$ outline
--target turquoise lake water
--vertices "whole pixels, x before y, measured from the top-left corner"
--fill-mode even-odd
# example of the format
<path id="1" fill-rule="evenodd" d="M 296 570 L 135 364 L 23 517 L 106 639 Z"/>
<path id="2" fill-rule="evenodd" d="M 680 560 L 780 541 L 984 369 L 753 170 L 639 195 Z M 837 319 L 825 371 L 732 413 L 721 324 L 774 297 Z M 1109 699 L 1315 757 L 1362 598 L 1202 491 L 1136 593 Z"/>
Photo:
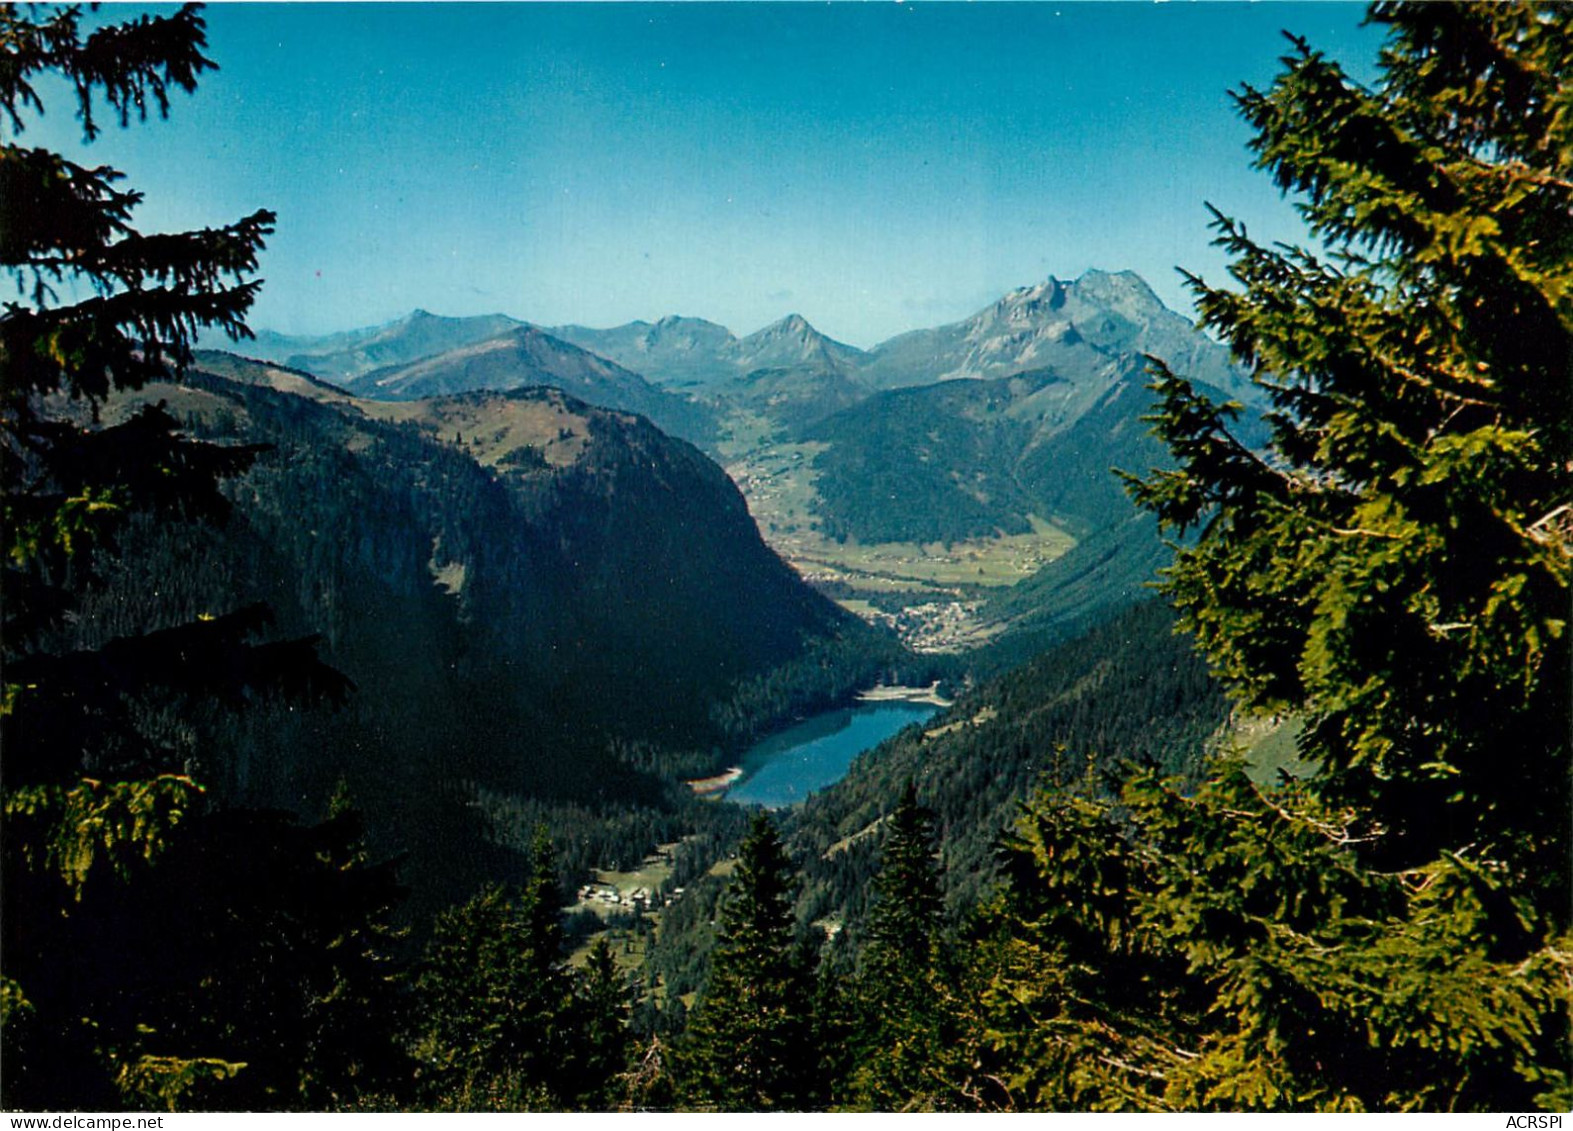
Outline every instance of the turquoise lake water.
<path id="1" fill-rule="evenodd" d="M 767 739 L 746 752 L 740 764 L 745 776 L 727 792 L 728 799 L 744 804 L 757 804 L 769 808 L 781 808 L 803 802 L 811 791 L 822 789 L 843 777 L 856 755 L 879 744 L 905 727 L 931 718 L 939 709 L 931 704 L 899 702 L 871 703 L 819 715 Z"/>

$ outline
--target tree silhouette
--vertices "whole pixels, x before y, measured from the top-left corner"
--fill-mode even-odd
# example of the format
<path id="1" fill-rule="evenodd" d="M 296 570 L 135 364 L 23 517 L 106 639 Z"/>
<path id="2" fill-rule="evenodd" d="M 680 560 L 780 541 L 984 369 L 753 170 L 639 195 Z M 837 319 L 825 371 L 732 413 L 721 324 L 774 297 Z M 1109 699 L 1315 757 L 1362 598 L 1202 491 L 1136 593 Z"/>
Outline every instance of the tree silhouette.
<path id="1" fill-rule="evenodd" d="M 918 804 L 914 785 L 909 782 L 886 822 L 880 868 L 873 880 L 876 900 L 872 910 L 857 988 L 859 1014 L 857 1066 L 851 1086 L 851 1106 L 884 1109 L 939 1106 L 934 1082 L 944 1078 L 940 1065 L 945 1056 L 945 1020 L 950 997 L 942 982 L 939 948 L 943 906 L 935 861 L 931 815 Z"/>
<path id="2" fill-rule="evenodd" d="M 1182 466 L 1131 482 L 1136 499 L 1170 528 L 1198 528 L 1196 543 L 1179 550 L 1167 587 L 1188 627 L 1248 708 L 1304 714 L 1302 752 L 1320 765 L 1316 790 L 1331 803 L 1358 807 L 1371 838 L 1366 852 L 1390 867 L 1406 867 L 1458 848 L 1504 860 L 1538 887 L 1541 908 L 1568 923 L 1570 637 L 1567 628 L 1573 556 L 1573 184 L 1567 137 L 1573 29 L 1566 5 L 1497 5 L 1374 5 L 1371 18 L 1391 31 L 1379 85 L 1368 90 L 1297 38 L 1271 91 L 1243 88 L 1236 100 L 1254 131 L 1258 166 L 1303 200 L 1301 211 L 1323 251 L 1261 245 L 1227 216 L 1214 217 L 1240 290 L 1191 281 L 1204 325 L 1227 341 L 1272 402 L 1270 446 L 1253 452 L 1231 434 L 1232 407 L 1214 405 L 1158 362 L 1156 428 Z"/>
<path id="3" fill-rule="evenodd" d="M 415 981 L 415 1045 L 422 1065 L 423 1103 L 452 1110 L 517 1109 L 537 1110 L 563 1106 L 587 1090 L 577 1046 L 574 988 L 564 959 L 554 856 L 543 831 L 535 835 L 529 879 L 519 894 L 494 884 L 463 905 L 438 916 Z"/>
<path id="4" fill-rule="evenodd" d="M 117 530 L 133 512 L 221 520 L 228 508 L 218 481 L 249 466 L 258 449 L 201 443 L 184 436 L 162 406 L 121 404 L 116 397 L 182 375 L 196 331 L 209 326 L 240 338 L 259 283 L 247 278 L 275 218 L 265 210 L 223 227 L 183 233 L 144 233 L 131 223 L 142 194 L 121 187 L 122 174 L 108 167 L 89 168 L 20 141 L 30 117 L 45 110 L 36 83 L 49 75 L 69 85 L 86 141 L 98 136 L 100 104 L 123 126 L 169 111 L 173 91 L 193 92 L 199 74 L 212 68 L 198 7 L 88 28 L 77 6 L 46 13 L 7 4 L 0 8 L 0 99 L 7 137 L 0 149 L 0 259 L 18 289 L 0 315 L 0 479 L 4 492 L 4 693 L 0 705 L 4 819 L 7 1084 L 27 1077 L 24 1051 L 94 1021 L 78 1013 L 52 1016 L 12 971 L 46 923 L 82 910 L 85 890 L 104 871 L 127 880 L 169 844 L 169 833 L 204 808 L 195 749 L 183 749 L 145 724 L 149 711 L 215 701 L 239 706 L 258 694 L 342 695 L 348 684 L 317 659 L 312 640 L 251 644 L 270 619 L 265 607 L 219 610 L 187 624 L 155 617 L 142 632 L 86 646 L 68 614 L 96 580 Z M 127 1092 L 174 1101 L 190 1087 L 234 1075 L 235 1066 L 216 1058 L 146 1054 L 125 1034 L 78 1035 Z"/>
<path id="5" fill-rule="evenodd" d="M 768 817 L 757 813 L 739 850 L 738 864 L 722 904 L 720 933 L 708 984 L 688 1023 L 688 1044 L 683 1055 L 681 1096 L 687 1106 L 735 1111 L 798 1110 L 816 1106 L 818 1086 L 814 1075 L 818 1056 L 812 1044 L 812 987 L 796 944 L 791 891 L 795 877 L 776 830 Z"/>

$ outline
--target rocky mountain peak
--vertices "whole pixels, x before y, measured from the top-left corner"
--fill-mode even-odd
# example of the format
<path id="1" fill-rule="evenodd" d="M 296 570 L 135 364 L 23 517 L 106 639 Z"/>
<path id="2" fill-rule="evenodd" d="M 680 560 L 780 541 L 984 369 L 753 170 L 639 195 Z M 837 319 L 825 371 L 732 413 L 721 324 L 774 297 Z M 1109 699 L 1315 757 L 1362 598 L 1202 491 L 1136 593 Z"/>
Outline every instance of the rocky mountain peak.
<path id="1" fill-rule="evenodd" d="M 1061 311 L 1066 301 L 1066 286 L 1052 277 L 1042 283 L 1013 290 L 965 323 L 967 340 L 976 343 L 989 342 L 994 344 L 993 353 L 1008 343 L 1022 343 L 1027 337 L 1052 341 L 1063 340 L 1075 334 L 1074 325 Z"/>
<path id="2" fill-rule="evenodd" d="M 1162 301 L 1141 276 L 1129 270 L 1112 273 L 1090 268 L 1070 285 L 1076 297 L 1089 305 L 1103 307 L 1130 317 L 1139 317 L 1144 321 L 1165 316 L 1178 317 L 1164 305 Z"/>
<path id="3" fill-rule="evenodd" d="M 1016 289 L 1002 298 L 997 305 L 1016 313 L 1019 317 L 1029 317 L 1043 312 L 1056 310 L 1064 305 L 1066 294 L 1065 285 L 1051 275 L 1047 280 L 1041 283 Z"/>
<path id="4" fill-rule="evenodd" d="M 704 319 L 669 314 L 647 328 L 638 338 L 637 347 L 642 353 L 663 352 L 677 358 L 700 352 L 728 348 L 735 340 L 730 332 L 723 327 Z"/>
<path id="5" fill-rule="evenodd" d="M 778 340 L 785 339 L 806 340 L 823 338 L 802 315 L 795 313 L 791 313 L 749 336 L 745 340 Z"/>
<path id="6" fill-rule="evenodd" d="M 745 370 L 768 367 L 810 365 L 824 369 L 837 370 L 858 364 L 864 356 L 861 351 L 827 337 L 818 331 L 801 314 L 793 313 L 736 342 L 733 352 L 734 362 Z"/>

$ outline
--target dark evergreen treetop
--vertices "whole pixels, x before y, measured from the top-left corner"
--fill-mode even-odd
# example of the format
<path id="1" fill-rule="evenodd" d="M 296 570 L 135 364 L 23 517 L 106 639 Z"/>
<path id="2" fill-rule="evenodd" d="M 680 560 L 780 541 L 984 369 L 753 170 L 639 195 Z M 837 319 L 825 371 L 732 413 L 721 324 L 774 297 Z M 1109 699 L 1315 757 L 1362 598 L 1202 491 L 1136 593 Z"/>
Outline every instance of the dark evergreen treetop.
<path id="1" fill-rule="evenodd" d="M 1271 443 L 1253 448 L 1232 429 L 1238 406 L 1213 404 L 1156 360 L 1157 429 L 1180 465 L 1130 482 L 1135 497 L 1169 527 L 1198 530 L 1169 573 L 1168 589 L 1192 632 L 1247 708 L 1299 714 L 1315 773 L 1265 789 L 1225 758 L 1196 786 L 1142 771 L 1125 780 L 1119 804 L 1039 801 L 1013 845 L 1010 896 L 983 921 L 997 926 L 981 1025 L 1016 1104 L 1233 1110 L 1565 1110 L 1570 1100 L 1569 775 L 1569 597 L 1573 456 L 1573 8 L 1524 5 L 1374 5 L 1371 18 L 1389 28 L 1380 84 L 1368 90 L 1298 39 L 1272 89 L 1239 92 L 1260 166 L 1296 195 L 1321 251 L 1260 244 L 1227 217 L 1215 217 L 1240 290 L 1194 285 L 1204 324 L 1227 340 L 1273 401 Z"/>
<path id="2" fill-rule="evenodd" d="M 131 223 L 142 194 L 118 187 L 123 175 L 108 167 L 86 168 L 46 149 L 21 145 L 28 117 L 45 111 L 34 82 L 49 73 L 70 83 L 86 139 L 97 136 L 99 98 L 122 125 L 168 111 L 173 90 L 193 91 L 199 74 L 210 68 L 199 7 L 87 29 L 77 6 L 46 13 L 0 5 L 0 95 L 8 134 L 0 148 L 0 260 L 18 289 L 0 313 L 0 463 L 5 499 L 6 785 L 65 781 L 84 769 L 110 776 L 186 769 L 183 759 L 140 736 L 129 704 L 150 693 L 233 699 L 287 681 L 306 691 L 340 693 L 344 683 L 317 662 L 309 640 L 254 649 L 244 642 L 267 623 L 267 610 L 252 608 L 183 625 L 160 623 L 93 653 L 59 652 L 51 633 L 94 576 L 95 556 L 133 509 L 220 519 L 228 509 L 217 482 L 248 467 L 256 449 L 202 443 L 181 436 L 171 415 L 153 406 L 112 427 L 95 427 L 99 410 L 113 392 L 183 373 L 197 329 L 214 326 L 240 338 L 260 281 L 248 279 L 275 217 L 264 210 L 224 227 L 181 233 L 143 233 Z"/>
<path id="3" fill-rule="evenodd" d="M 83 32 L 80 7 L 63 8 L 42 19 L 9 3 L 0 8 L 0 98 L 11 127 L 0 164 L 0 258 L 29 302 L 7 302 L 4 323 L 7 406 L 23 395 L 63 390 L 75 397 L 101 398 L 111 389 L 137 385 L 189 362 L 191 340 L 199 327 L 219 327 L 235 337 L 249 337 L 243 320 L 261 282 L 247 279 L 276 217 L 264 209 L 225 227 L 185 233 L 141 233 L 130 222 L 143 194 L 117 187 L 124 175 L 109 167 L 85 168 L 45 149 L 20 146 L 26 114 L 45 111 L 32 80 L 51 72 L 72 83 L 86 141 L 100 133 L 94 97 L 102 97 L 123 127 L 135 116 L 145 121 L 150 104 L 167 117 L 172 88 L 192 93 L 199 73 L 215 67 L 202 53 L 207 43 L 199 5 L 188 4 L 172 16 L 148 17 Z M 71 296 L 92 295 L 64 305 L 55 305 L 61 283 Z"/>
<path id="4" fill-rule="evenodd" d="M 1229 343 L 1273 401 L 1268 445 L 1242 442 L 1234 406 L 1213 404 L 1156 360 L 1157 428 L 1180 466 L 1129 481 L 1136 498 L 1171 529 L 1196 529 L 1167 578 L 1185 623 L 1247 709 L 1300 715 L 1315 773 L 1263 787 L 1232 756 L 1217 760 L 1198 784 L 1140 770 L 1125 777 L 1118 801 L 1044 793 L 1006 844 L 1007 890 L 977 917 L 982 1064 L 1015 1107 L 1180 1110 L 1565 1110 L 1570 1103 L 1569 770 L 1569 603 L 1573 361 L 1573 8 L 1525 5 L 1374 5 L 1371 18 L 1390 29 L 1377 86 L 1367 89 L 1297 38 L 1273 87 L 1238 94 L 1261 167 L 1297 196 L 1320 251 L 1260 243 L 1227 218 L 1215 216 L 1239 289 L 1215 289 L 1193 279 L 1204 323 Z"/>
<path id="5" fill-rule="evenodd" d="M 957 1040 L 957 1026 L 950 1020 L 966 990 L 947 980 L 956 970 L 941 952 L 940 940 L 944 919 L 931 813 L 919 805 L 915 786 L 909 782 L 885 824 L 879 871 L 872 882 L 876 895 L 855 988 L 858 1028 L 851 1042 L 854 1065 L 844 1091 L 846 1105 L 861 1110 L 943 1110 L 959 1106 L 957 1096 L 966 1089 L 950 1080 L 967 1077 L 966 1053 Z"/>
<path id="6" fill-rule="evenodd" d="M 561 949 L 560 900 L 555 897 L 554 862 L 539 838 L 529 881 L 519 894 L 493 884 L 468 902 L 439 915 L 415 980 L 415 1052 L 422 1065 L 420 1079 L 427 1103 L 469 1110 L 502 1107 L 548 1108 L 561 1105 L 575 1094 L 575 1063 L 569 1022 L 573 987 Z"/>
<path id="7" fill-rule="evenodd" d="M 681 1092 L 686 1105 L 723 1110 L 803 1109 L 815 1106 L 817 1052 L 812 1045 L 812 992 L 795 940 L 793 897 L 796 877 L 772 822 L 763 813 L 756 815 L 740 848 L 737 865 L 722 905 L 720 934 L 708 983 L 689 1023 L 689 1044 L 682 1057 Z"/>
<path id="8" fill-rule="evenodd" d="M 129 1102 L 180 1102 L 244 1067 L 237 1059 L 199 1055 L 226 1041 L 194 1031 L 157 1033 L 148 1018 L 170 1006 L 151 970 L 134 971 L 110 994 L 117 1006 L 57 993 L 47 960 L 29 967 L 25 941 L 89 917 L 90 894 L 105 874 L 133 883 L 149 861 L 183 842 L 170 833 L 203 809 L 200 744 L 178 727 L 155 733 L 148 720 L 212 702 L 239 705 L 257 693 L 343 694 L 346 682 L 319 662 L 311 639 L 257 646 L 247 642 L 270 621 L 266 608 L 216 609 L 190 622 L 159 609 L 137 631 L 82 649 L 60 627 L 100 578 L 100 558 L 133 512 L 221 519 L 227 508 L 218 481 L 249 466 L 257 450 L 193 442 L 162 407 L 149 407 L 107 428 L 99 413 L 115 392 L 182 375 L 197 330 L 213 326 L 239 338 L 259 283 L 249 278 L 274 217 L 264 210 L 227 226 L 186 233 L 143 233 L 131 223 L 142 194 L 119 187 L 120 172 L 76 164 L 49 150 L 20 144 L 29 117 L 45 111 L 36 81 L 49 74 L 70 84 L 87 141 L 99 133 L 96 98 L 124 125 L 169 110 L 173 90 L 193 91 L 198 74 L 211 68 L 198 7 L 87 28 L 79 7 L 45 11 L 0 4 L 0 105 L 5 111 L 0 157 L 0 263 L 17 288 L 0 313 L 0 486 L 3 490 L 4 610 L 0 788 L 4 812 L 5 953 L 12 958 L 0 983 L 9 1082 L 44 1068 L 80 1080 L 107 1078 Z"/>
<path id="9" fill-rule="evenodd" d="M 875 978 L 894 989 L 926 972 L 932 960 L 935 941 L 942 924 L 943 907 L 933 842 L 932 815 L 918 804 L 915 786 L 909 781 L 887 822 L 879 872 L 873 880 L 878 899 L 872 910 L 866 959 Z"/>

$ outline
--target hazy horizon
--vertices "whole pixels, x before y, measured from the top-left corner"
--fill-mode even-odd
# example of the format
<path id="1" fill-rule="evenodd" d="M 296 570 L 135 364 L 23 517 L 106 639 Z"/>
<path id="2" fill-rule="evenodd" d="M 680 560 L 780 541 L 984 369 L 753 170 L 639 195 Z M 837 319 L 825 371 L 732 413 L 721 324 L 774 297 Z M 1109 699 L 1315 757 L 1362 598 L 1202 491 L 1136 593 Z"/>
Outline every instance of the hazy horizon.
<path id="1" fill-rule="evenodd" d="M 146 198 L 135 219 L 145 231 L 220 225 L 264 206 L 280 216 L 259 272 L 267 282 L 249 320 L 255 328 L 311 335 L 389 322 L 419 307 L 451 317 L 501 312 L 536 324 L 604 327 L 675 314 L 709 319 L 744 335 L 796 311 L 827 335 L 864 348 L 908 330 L 960 320 L 1014 288 L 1095 269 L 1137 271 L 1170 307 L 1190 313 L 1176 265 L 1222 282 L 1226 263 L 1209 242 L 1207 200 L 1269 239 L 1299 239 L 1298 217 L 1251 161 L 1247 131 L 1226 93 L 1243 82 L 1270 83 L 1289 28 L 1365 77 L 1379 41 L 1355 4 L 530 4 L 310 4 L 218 5 L 207 9 L 209 54 L 218 64 L 191 98 L 176 95 L 169 121 L 114 128 L 86 148 L 70 115 L 29 116 L 22 142 L 61 148 L 79 162 L 117 166 Z"/>

